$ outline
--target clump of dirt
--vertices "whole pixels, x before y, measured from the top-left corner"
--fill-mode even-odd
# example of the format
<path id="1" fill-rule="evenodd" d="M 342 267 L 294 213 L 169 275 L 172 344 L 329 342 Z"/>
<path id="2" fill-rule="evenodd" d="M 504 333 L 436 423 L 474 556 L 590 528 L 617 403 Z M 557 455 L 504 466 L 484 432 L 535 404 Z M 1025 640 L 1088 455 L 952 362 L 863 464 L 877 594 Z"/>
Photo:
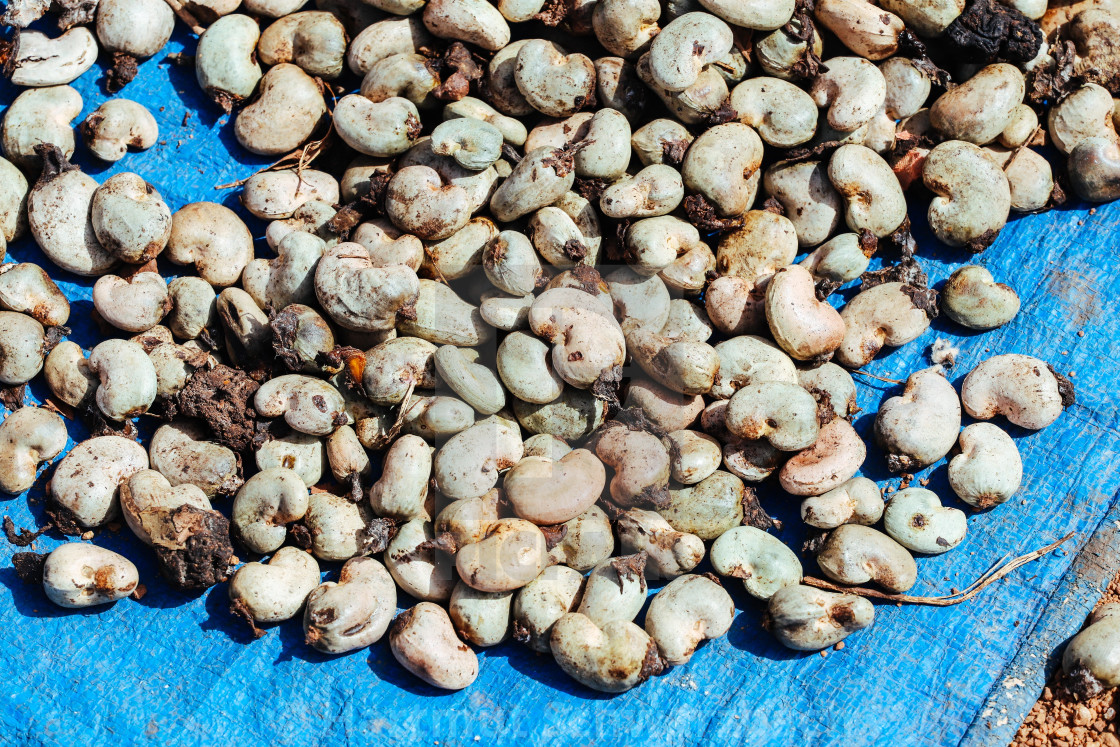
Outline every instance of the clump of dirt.
<path id="1" fill-rule="evenodd" d="M 1010 747 L 1120 747 L 1120 737 L 1117 733 L 1117 715 L 1120 704 L 1117 699 L 1118 689 L 1111 689 L 1087 698 L 1078 698 L 1070 680 L 1059 667 L 1020 727 Z M 1098 605 L 1120 602 L 1120 574 L 1112 580 Z"/>

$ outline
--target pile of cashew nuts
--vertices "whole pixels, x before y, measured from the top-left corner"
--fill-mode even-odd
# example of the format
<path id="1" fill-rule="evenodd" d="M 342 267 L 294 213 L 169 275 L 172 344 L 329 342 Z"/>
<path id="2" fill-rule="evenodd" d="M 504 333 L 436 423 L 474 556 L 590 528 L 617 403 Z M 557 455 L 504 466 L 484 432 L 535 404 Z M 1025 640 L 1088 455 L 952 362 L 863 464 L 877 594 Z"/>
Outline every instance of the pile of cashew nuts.
<path id="1" fill-rule="evenodd" d="M 765 605 L 764 625 L 788 648 L 819 651 L 874 623 L 868 598 L 804 585 L 801 556 L 777 538 L 752 486 L 770 481 L 801 504 L 820 572 L 834 583 L 904 593 L 917 583 L 915 557 L 948 553 L 966 538 L 966 513 L 917 485 L 889 494 L 859 472 L 868 451 L 851 423 L 859 409 L 852 374 L 891 347 L 930 344 L 929 322 L 940 313 L 968 330 L 993 330 L 1016 317 L 1020 297 L 978 264 L 960 265 L 940 292 L 929 288 L 906 212 L 926 201 L 933 234 L 962 251 L 985 251 L 1014 212 L 1046 210 L 1067 189 L 1096 202 L 1120 197 L 1120 166 L 1111 70 L 1120 21 L 1096 7 L 1040 27 L 1046 4 L 1032 0 L 673 0 L 317 0 L 317 11 L 300 0 L 143 0 L 10 0 L 6 72 L 24 91 L 7 107 L 0 130 L 0 249 L 28 232 L 51 263 L 0 265 L 0 385 L 13 390 L 42 374 L 52 396 L 46 405 L 17 407 L 0 423 L 0 491 L 19 495 L 42 479 L 56 528 L 80 534 L 122 521 L 151 552 L 168 584 L 194 590 L 227 583 L 232 612 L 259 628 L 301 616 L 308 645 L 338 655 L 387 639 L 395 658 L 436 688 L 465 689 L 480 671 L 476 650 L 512 639 L 553 657 L 566 674 L 592 689 L 621 693 L 689 657 L 733 624 L 732 583 Z M 891 471 L 909 475 L 945 459 L 954 496 L 976 511 L 997 509 L 1020 489 L 1023 462 L 1006 426 L 1042 430 L 1074 402 L 1072 384 L 1043 361 L 1016 351 L 986 357 L 954 388 L 941 364 L 915 372 L 878 409 L 873 432 Z M 107 163 L 159 142 L 157 120 L 139 102 L 113 97 L 72 128 L 84 105 L 71 83 L 107 54 L 125 96 L 137 62 L 158 54 L 171 36 L 177 15 L 201 33 L 193 60 L 198 82 L 247 152 L 285 158 L 241 185 L 241 204 L 259 223 L 212 201 L 172 207 L 143 176 L 125 171 L 100 182 L 69 162 L 80 144 Z M 88 542 L 69 542 L 42 558 L 42 588 L 66 608 L 106 604 L 135 593 L 142 580 L 130 560 Z M 70 306 L 51 274 L 86 278 L 105 338 L 88 350 L 65 338 Z M 63 416 L 85 422 L 93 436 L 69 449 Z M 64 34 L 25 29 L 49 11 Z M 1046 143 L 1069 161 L 1056 172 L 1038 149 Z M 159 421 L 143 444 L 132 421 Z M 999 26 L 1017 30 L 990 40 L 974 29 Z M 1111 609 L 1093 631 L 1118 622 Z M 887 267 L 867 272 L 876 251 Z"/>

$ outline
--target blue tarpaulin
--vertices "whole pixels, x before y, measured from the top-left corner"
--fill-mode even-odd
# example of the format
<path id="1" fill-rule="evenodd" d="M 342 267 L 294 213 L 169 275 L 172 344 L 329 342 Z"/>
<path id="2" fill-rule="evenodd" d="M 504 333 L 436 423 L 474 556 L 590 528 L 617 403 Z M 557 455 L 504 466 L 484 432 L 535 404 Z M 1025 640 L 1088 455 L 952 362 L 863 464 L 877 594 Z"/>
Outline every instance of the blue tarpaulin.
<path id="1" fill-rule="evenodd" d="M 976 363 L 996 353 L 1021 352 L 1041 357 L 1075 382 L 1078 402 L 1040 433 L 1010 428 L 1024 461 L 1024 487 L 1010 502 L 985 513 L 970 513 L 966 542 L 945 556 L 918 559 L 919 581 L 912 594 L 939 595 L 964 587 L 1004 556 L 1021 555 L 1074 532 L 1062 549 L 1011 574 L 968 603 L 952 608 L 877 606 L 875 625 L 826 655 L 787 651 L 759 626 L 763 606 L 728 582 L 739 611 L 728 636 L 702 646 L 691 662 L 622 695 L 605 696 L 568 680 L 551 659 L 512 642 L 480 652 L 480 677 L 468 690 L 448 694 L 425 685 L 396 664 L 385 641 L 345 656 L 322 655 L 304 644 L 299 620 L 280 624 L 258 641 L 229 612 L 225 583 L 198 595 L 176 592 L 159 579 L 150 552 L 127 532 L 97 531 L 93 542 L 124 554 L 138 565 L 148 595 L 90 611 L 64 611 L 18 580 L 8 557 L 19 549 L 0 544 L 0 743 L 323 744 L 445 745 L 498 744 L 624 745 L 656 741 L 661 744 L 1006 744 L 1043 684 L 1047 659 L 1080 625 L 1118 563 L 1116 502 L 1120 480 L 1117 361 L 1120 350 L 1115 298 L 1120 295 L 1119 206 L 1075 206 L 1012 220 L 992 248 L 977 256 L 939 245 L 925 226 L 924 205 L 912 210 L 921 263 L 936 288 L 960 264 L 977 261 L 1020 293 L 1023 309 L 1009 325 L 987 334 L 971 333 L 940 317 L 918 341 L 880 356 L 867 370 L 898 379 L 929 365 L 928 348 L 939 336 L 959 345 L 961 353 L 949 377 L 956 385 Z M 160 144 L 109 167 L 95 161 L 79 143 L 76 161 L 99 181 L 122 171 L 136 171 L 156 186 L 173 209 L 198 200 L 215 200 L 238 210 L 236 191 L 214 188 L 250 174 L 267 162 L 238 149 L 229 120 L 200 93 L 193 70 L 164 60 L 167 52 L 193 53 L 194 39 L 180 29 L 163 53 L 140 66 L 139 77 L 118 94 L 149 106 L 160 125 Z M 28 237 L 10 246 L 7 261 L 43 262 L 72 301 L 71 338 L 88 347 L 101 338 L 92 320 L 91 279 L 76 278 L 51 267 Z M 768 486 L 759 492 L 765 509 L 786 522 L 781 537 L 796 547 L 804 537 L 795 500 Z M 857 428 L 868 441 L 877 406 L 902 388 L 860 376 Z M 26 496 L 0 498 L 0 511 L 25 528 L 43 523 L 42 481 Z M 106 99 L 96 68 L 74 84 L 85 100 L 84 117 Z M 962 507 L 949 489 L 944 461 L 920 474 L 947 504 Z M 871 444 L 863 475 L 898 485 L 877 448 Z M 5 109 L 18 91 L 2 83 L 0 99 Z M 35 543 L 43 551 L 60 543 L 49 534 Z M 30 396 L 41 401 L 47 393 L 40 377 Z M 80 424 L 69 423 L 74 440 L 85 437 Z M 263 237 L 263 224 L 250 219 L 255 236 Z"/>

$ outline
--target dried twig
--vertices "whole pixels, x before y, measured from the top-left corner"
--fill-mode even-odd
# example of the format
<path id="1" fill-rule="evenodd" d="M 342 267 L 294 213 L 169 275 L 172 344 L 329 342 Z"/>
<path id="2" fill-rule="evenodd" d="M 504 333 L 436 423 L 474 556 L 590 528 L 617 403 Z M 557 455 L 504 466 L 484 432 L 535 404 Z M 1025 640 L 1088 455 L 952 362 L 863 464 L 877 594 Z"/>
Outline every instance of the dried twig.
<path id="1" fill-rule="evenodd" d="M 901 380 L 894 379 L 878 376 L 862 370 L 854 370 L 850 373 L 857 374 L 881 381 L 894 384 L 904 384 L 905 382 Z"/>
<path id="2" fill-rule="evenodd" d="M 201 25 L 198 19 L 192 14 L 177 0 L 165 0 L 168 6 L 172 9 L 176 16 L 188 26 L 195 35 L 201 37 L 205 30 Z"/>
<path id="3" fill-rule="evenodd" d="M 258 170 L 248 177 L 234 182 L 217 185 L 213 189 L 220 190 L 235 188 L 242 186 L 254 176 L 263 172 L 293 168 L 300 174 L 320 155 L 326 150 L 329 139 L 333 133 L 333 121 L 322 138 L 312 141 L 285 155 L 275 162 Z"/>
<path id="4" fill-rule="evenodd" d="M 413 393 L 416 386 L 416 379 L 412 378 L 409 382 L 405 395 L 400 405 L 397 418 L 392 427 L 382 436 L 377 439 L 373 448 L 378 449 L 382 448 L 387 445 L 397 436 L 410 409 Z"/>
<path id="5" fill-rule="evenodd" d="M 981 591 L 1025 564 L 1038 559 L 1054 550 L 1072 537 L 1074 533 L 1070 532 L 1060 539 L 1044 547 L 1027 554 L 1012 559 L 1001 565 L 997 563 L 967 588 L 950 595 L 931 597 L 892 594 L 861 587 L 848 587 L 811 577 L 804 577 L 803 584 L 831 591 L 846 593 L 887 602 L 933 606 L 952 606 L 972 599 Z M 1000 562 L 1007 559 L 1005 555 Z"/>

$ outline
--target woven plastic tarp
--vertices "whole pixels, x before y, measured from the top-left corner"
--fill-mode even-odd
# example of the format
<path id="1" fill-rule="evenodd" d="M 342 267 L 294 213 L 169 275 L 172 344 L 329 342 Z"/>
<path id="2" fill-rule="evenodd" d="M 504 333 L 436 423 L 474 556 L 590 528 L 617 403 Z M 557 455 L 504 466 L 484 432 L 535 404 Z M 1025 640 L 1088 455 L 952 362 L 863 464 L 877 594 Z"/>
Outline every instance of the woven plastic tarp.
<path id="1" fill-rule="evenodd" d="M 1059 551 L 1014 573 L 967 604 L 950 608 L 878 606 L 874 628 L 852 636 L 841 651 L 807 655 L 785 650 L 760 625 L 762 606 L 729 582 L 739 612 L 728 636 L 702 646 L 690 662 L 625 694 L 605 697 L 568 680 L 551 659 L 512 642 L 480 652 L 481 674 L 472 687 L 456 694 L 437 691 L 411 676 L 395 663 L 385 641 L 342 657 L 323 655 L 305 645 L 298 619 L 275 627 L 257 642 L 229 612 L 225 583 L 197 596 L 175 592 L 159 579 L 149 551 L 127 533 L 98 530 L 93 542 L 122 553 L 137 563 L 148 595 L 106 608 L 74 612 L 53 607 L 38 588 L 22 585 L 11 566 L 7 544 L 0 551 L 0 743 L 471 745 L 476 744 L 827 744 L 1004 744 L 1041 686 L 1046 657 L 1079 626 L 1117 560 L 1114 535 L 1098 533 L 1092 563 L 1075 560 L 1114 506 L 1120 481 L 1117 360 L 1120 348 L 1115 300 L 1120 291 L 1117 231 L 1120 205 L 1092 210 L 1079 206 L 1012 220 L 992 248 L 975 258 L 937 244 L 926 228 L 922 209 L 914 212 L 920 260 L 936 288 L 960 264 L 976 260 L 1019 291 L 1024 306 L 1013 322 L 989 334 L 972 334 L 940 317 L 919 341 L 883 355 L 867 367 L 874 374 L 898 379 L 929 365 L 928 346 L 940 336 L 961 347 L 951 379 L 956 385 L 980 359 L 1002 352 L 1033 353 L 1073 379 L 1078 401 L 1052 426 L 1036 434 L 1011 428 L 1026 465 L 1023 489 L 1006 505 L 970 517 L 966 542 L 945 556 L 921 559 L 915 594 L 936 595 L 964 587 L 1001 558 L 1034 550 L 1070 532 L 1076 533 Z M 265 163 L 238 150 L 230 122 L 200 94 L 192 69 L 165 61 L 166 52 L 193 53 L 194 39 L 181 31 L 120 95 L 147 104 L 160 124 L 160 144 L 106 169 L 78 147 L 77 161 L 99 181 L 123 170 L 141 173 L 175 209 L 191 201 L 214 200 L 239 210 L 235 191 L 214 188 L 246 176 Z M 100 338 L 91 320 L 90 282 L 49 268 L 72 301 L 72 338 L 87 347 Z M 796 547 L 804 536 L 795 501 L 768 487 L 759 492 L 768 511 L 786 522 L 781 537 Z M 879 403 L 901 387 L 860 377 L 858 430 L 867 438 Z M 43 522 L 41 482 L 28 496 L 0 500 L 0 510 L 27 528 Z M 75 84 L 85 99 L 84 117 L 106 98 L 93 70 Z M 920 474 L 948 505 L 961 506 L 947 486 L 944 461 Z M 862 474 L 898 485 L 872 445 Z M 30 238 L 12 245 L 7 260 L 45 262 Z M 35 547 L 48 550 L 61 540 L 48 534 Z M 18 92 L 0 85 L 4 109 Z M 30 393 L 38 401 L 47 394 L 40 379 Z M 80 425 L 70 423 L 72 438 L 83 438 Z"/>

